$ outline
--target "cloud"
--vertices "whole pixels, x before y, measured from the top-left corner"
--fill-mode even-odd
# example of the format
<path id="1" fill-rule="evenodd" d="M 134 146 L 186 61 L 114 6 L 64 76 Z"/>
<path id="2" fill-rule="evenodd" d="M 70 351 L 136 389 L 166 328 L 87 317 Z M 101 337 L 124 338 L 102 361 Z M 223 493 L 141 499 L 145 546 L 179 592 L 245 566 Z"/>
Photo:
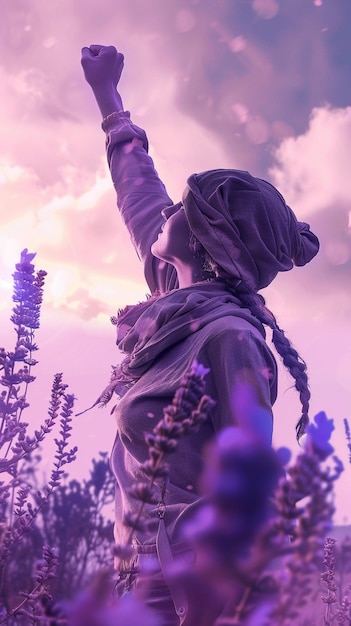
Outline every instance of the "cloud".
<path id="1" fill-rule="evenodd" d="M 74 122 L 58 122 L 55 127 L 50 123 L 45 125 L 45 141 L 56 145 L 58 129 L 64 132 L 65 149 L 60 151 L 59 156 L 54 151 L 43 149 L 38 140 L 36 155 L 28 147 L 28 139 L 35 132 L 31 125 L 22 124 L 23 151 L 13 151 L 13 146 L 7 144 L 9 156 L 0 164 L 0 212 L 2 223 L 1 241 L 3 253 L 3 277 L 11 270 L 24 246 L 37 253 L 37 263 L 48 271 L 46 301 L 55 307 L 65 307 L 84 319 L 109 311 L 113 313 L 116 307 L 143 298 L 147 290 L 141 266 L 116 208 L 116 198 L 104 154 L 104 137 L 99 128 L 99 123 L 94 124 L 88 119 L 78 125 Z M 218 148 L 213 145 L 212 137 L 188 120 L 174 108 L 171 112 L 174 125 L 168 126 L 165 112 L 160 113 L 156 121 L 146 114 L 137 116 L 140 120 L 150 118 L 150 148 L 160 174 L 169 184 L 170 193 L 176 198 L 180 197 L 187 177 L 194 169 L 192 165 L 196 163 L 199 170 L 226 164 L 225 159 Z M 95 156 L 95 171 L 93 161 L 81 154 L 80 142 L 94 133 L 94 126 L 99 141 Z M 163 90 L 163 103 L 165 108 L 172 89 L 171 81 L 168 89 Z M 184 138 L 177 130 L 183 126 Z M 84 295 L 88 301 L 83 304 Z"/>
<path id="2" fill-rule="evenodd" d="M 57 3 L 49 10 L 33 0 L 25 11 L 14 3 L 8 9 L 6 17 L 8 32 L 4 34 L 5 56 L 12 52 L 11 62 L 0 70 L 0 77 L 4 86 L 3 102 L 6 119 L 0 130 L 2 153 L 0 168 L 0 214 L 2 222 L 1 242 L 3 251 L 1 277 L 4 282 L 24 246 L 37 253 L 37 263 L 48 271 L 46 298 L 51 307 L 72 310 L 80 318 L 100 317 L 112 309 L 143 298 L 147 289 L 143 277 L 142 268 L 115 207 L 116 199 L 104 155 L 104 136 L 100 128 L 99 113 L 89 86 L 85 83 L 80 65 L 80 46 L 95 41 L 112 42 L 116 37 L 113 25 L 95 14 L 95 5 L 88 2 L 82 15 L 69 3 L 63 3 L 62 12 Z M 155 64 L 153 38 L 158 36 L 155 29 L 134 28 L 128 40 L 126 91 L 126 105 L 135 110 L 134 119 L 149 130 L 151 153 L 171 195 L 180 198 L 187 176 L 194 171 L 229 164 L 223 151 L 213 140 L 212 134 L 190 120 L 175 104 L 176 76 Z M 119 27 L 124 34 L 139 4 L 134 2 L 125 4 L 119 13 Z M 191 27 L 192 12 L 183 11 L 180 15 L 177 28 L 184 32 Z M 140 10 L 145 12 L 147 23 L 154 19 L 144 5 L 140 4 Z M 72 37 L 66 37 L 67 19 L 71 25 Z M 147 44 L 139 56 L 141 40 Z M 168 16 L 163 12 L 162 21 Z"/>
<path id="3" fill-rule="evenodd" d="M 71 184 L 67 181 L 66 195 L 53 195 L 51 188 L 41 189 L 38 185 L 38 179 L 22 168 L 7 165 L 0 169 L 0 177 L 9 179 L 0 188 L 2 231 L 0 237 L 2 252 L 2 276 L 4 280 L 17 261 L 20 251 L 25 247 L 37 252 L 37 265 L 48 271 L 46 295 L 46 301 L 54 307 L 65 307 L 75 312 L 77 316 L 85 318 L 101 312 L 114 312 L 116 305 L 126 304 L 125 297 L 131 297 L 133 289 L 140 299 L 146 290 L 143 284 L 142 269 L 115 208 L 115 196 L 108 171 L 101 170 L 94 181 L 79 194 L 73 192 L 75 185 L 72 169 L 68 172 Z M 128 269 L 125 276 L 126 260 Z M 84 296 L 88 301 L 83 304 Z"/>
<path id="4" fill-rule="evenodd" d="M 308 128 L 305 133 L 298 136 L 285 139 L 274 153 L 276 165 L 270 169 L 270 174 L 276 183 L 289 198 L 290 202 L 306 217 L 327 208 L 348 205 L 351 211 L 351 181 L 349 163 L 349 153 L 351 137 L 351 106 L 341 109 L 326 105 L 313 110 L 310 117 Z"/>
<path id="5" fill-rule="evenodd" d="M 329 311 L 331 307 L 344 313 L 350 312 L 351 298 L 348 286 L 351 273 L 351 231 L 350 226 L 351 204 L 351 181 L 349 173 L 349 150 L 351 135 L 351 106 L 343 109 L 326 106 L 312 110 L 309 127 L 304 134 L 285 139 L 275 153 L 276 163 L 270 170 L 271 179 L 278 187 L 301 220 L 310 221 L 321 242 L 321 249 L 316 261 L 312 261 L 314 286 L 322 290 L 321 298 L 330 300 L 325 304 Z M 344 301 L 344 307 L 340 306 L 340 296 Z"/>
<path id="6" fill-rule="evenodd" d="M 287 136 L 303 130 L 311 109 L 325 101 L 335 102 L 348 78 L 348 68 L 338 61 L 348 45 L 347 30 L 342 28 L 343 17 L 347 23 L 348 11 L 342 0 L 335 0 L 332 8 L 325 3 L 318 7 L 303 0 L 282 3 L 277 0 L 255 0 L 245 3 L 234 3 L 230 0 L 219 3 L 197 2 L 185 5 L 157 0 L 147 3 L 142 0 L 130 0 L 116 4 L 113 0 L 104 0 L 103 7 L 90 0 L 81 5 L 64 0 L 54 0 L 47 6 L 39 0 L 30 0 L 25 4 L 15 1 L 6 9 L 2 25 L 3 32 L 2 57 L 17 91 L 16 107 L 20 122 L 26 111 L 38 125 L 74 118 L 78 125 L 85 114 L 96 120 L 97 108 L 83 83 L 79 60 L 80 47 L 94 42 L 115 43 L 126 55 L 126 71 L 122 83 L 126 104 L 136 114 L 141 109 L 150 129 L 148 117 L 157 120 L 166 101 L 164 92 L 169 91 L 168 82 L 174 82 L 172 98 L 184 114 L 209 131 L 234 165 L 240 160 L 241 167 L 262 173 L 269 161 L 269 149 Z M 55 153 L 58 166 L 60 150 L 64 150 L 65 134 L 71 130 L 69 123 L 61 134 L 61 140 L 47 145 Z M 97 146 L 91 133 L 80 146 Z M 240 108 L 246 110 L 246 120 L 236 114 Z M 47 162 L 48 151 L 42 147 L 42 155 Z M 26 98 L 21 98 L 18 88 L 26 91 Z M 173 126 L 171 114 L 167 121 L 167 127 Z M 33 145 L 36 138 L 32 136 L 28 145 Z M 82 156 L 76 145 L 77 156 Z"/>
<path id="7" fill-rule="evenodd" d="M 1 46 L 4 63 L 0 75 L 4 87 L 3 104 L 6 122 L 0 129 L 2 148 L 0 183 L 2 238 L 6 269 L 22 247 L 37 250 L 39 264 L 49 270 L 48 285 L 52 306 L 68 306 L 79 316 L 100 314 L 111 304 L 116 285 L 121 305 L 128 280 L 139 295 L 145 289 L 142 270 L 115 207 L 115 197 L 104 159 L 104 137 L 99 127 L 99 112 L 80 68 L 80 47 L 94 42 L 115 43 L 124 51 L 126 60 L 121 87 L 126 107 L 131 109 L 135 122 L 148 130 L 151 154 L 172 198 L 179 199 L 189 173 L 219 167 L 246 168 L 264 177 L 270 164 L 274 163 L 269 174 L 302 219 L 310 219 L 323 244 L 321 252 L 312 266 L 283 277 L 285 291 L 306 288 L 315 280 L 323 293 L 327 279 L 334 293 L 346 294 L 345 277 L 349 272 L 349 236 L 348 231 L 350 188 L 346 169 L 350 109 L 316 106 L 309 123 L 310 105 L 325 97 L 332 76 L 332 96 L 343 82 L 344 68 L 336 66 L 329 49 L 342 49 L 343 36 L 335 40 L 340 24 L 328 7 L 260 0 L 242 6 L 228 1 L 218 5 L 196 2 L 186 6 L 153 0 L 152 6 L 140 0 L 119 3 L 118 12 L 113 0 L 104 1 L 104 11 L 90 0 L 85 3 L 84 10 L 66 0 L 46 6 L 38 0 L 32 0 L 24 6 L 16 1 L 7 8 L 2 27 L 4 37 Z M 86 312 L 76 303 L 88 292 L 92 299 Z M 303 8 L 303 26 L 297 7 Z M 306 65 L 307 41 L 310 51 Z"/>
<path id="8" fill-rule="evenodd" d="M 238 3 L 228 2 L 207 4 L 205 11 L 199 3 L 193 7 L 196 19 L 190 32 L 172 32 L 166 21 L 165 37 L 155 41 L 158 54 L 178 76 L 176 97 L 180 107 L 205 127 L 211 129 L 235 162 L 240 157 L 242 167 L 262 172 L 268 166 L 270 149 L 287 136 L 302 132 L 306 126 L 311 109 L 327 101 L 338 104 L 348 78 L 344 63 L 338 62 L 349 50 L 346 33 L 341 24 L 342 14 L 346 20 L 349 12 L 343 3 L 337 3 L 337 8 L 320 7 L 301 1 L 279 3 L 272 0 L 256 0 L 251 3 Z M 245 110 L 245 118 L 237 115 L 238 109 Z"/>

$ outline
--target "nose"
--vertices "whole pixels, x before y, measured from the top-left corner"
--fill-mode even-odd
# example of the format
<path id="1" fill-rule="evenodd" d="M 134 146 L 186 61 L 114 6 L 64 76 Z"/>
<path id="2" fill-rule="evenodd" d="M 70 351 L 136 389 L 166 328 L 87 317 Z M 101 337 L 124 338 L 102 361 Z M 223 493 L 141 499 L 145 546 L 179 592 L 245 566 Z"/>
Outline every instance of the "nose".
<path id="1" fill-rule="evenodd" d="M 180 203 L 163 208 L 161 212 L 162 216 L 167 220 L 172 215 L 178 211 L 183 205 L 182 206 L 182 202 L 178 202 Z"/>

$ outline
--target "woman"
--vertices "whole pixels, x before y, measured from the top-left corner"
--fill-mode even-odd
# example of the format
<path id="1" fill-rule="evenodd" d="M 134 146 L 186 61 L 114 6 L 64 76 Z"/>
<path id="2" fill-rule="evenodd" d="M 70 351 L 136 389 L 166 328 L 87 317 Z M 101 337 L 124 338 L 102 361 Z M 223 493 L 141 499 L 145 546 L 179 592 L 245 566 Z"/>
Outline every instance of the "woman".
<path id="1" fill-rule="evenodd" d="M 117 433 L 112 455 L 112 466 L 116 479 L 116 540 L 123 544 L 127 532 L 121 521 L 126 512 L 135 510 L 136 503 L 127 490 L 141 478 L 140 466 L 148 456 L 144 433 L 151 430 L 162 416 L 163 407 L 169 404 L 184 375 L 195 359 L 209 369 L 206 381 L 206 393 L 216 401 L 209 420 L 203 424 L 198 434 L 181 439 L 176 452 L 170 459 L 170 472 L 165 501 L 165 522 L 169 544 L 173 553 L 182 547 L 181 527 L 198 503 L 197 482 L 201 466 L 201 453 L 204 446 L 220 429 L 234 424 L 246 429 L 267 445 L 271 445 L 272 427 L 272 408 L 277 392 L 277 371 L 275 359 L 265 341 L 264 323 L 272 329 L 274 345 L 293 377 L 302 402 L 302 414 L 297 427 L 299 437 L 308 421 L 309 392 L 305 365 L 284 335 L 258 292 L 272 281 L 278 272 L 309 262 L 318 251 L 318 240 L 306 224 L 298 222 L 280 194 L 268 183 L 239 170 L 217 170 L 190 175 L 180 203 L 173 204 L 147 153 L 146 133 L 131 122 L 129 113 L 123 111 L 121 96 L 116 89 L 123 69 L 124 57 L 112 46 L 93 45 L 82 50 L 82 65 L 103 117 L 102 127 L 107 136 L 107 157 L 117 195 L 118 206 L 136 249 L 144 265 L 146 278 L 152 297 L 144 303 L 125 309 L 118 317 L 117 342 L 126 357 L 111 386 L 121 397 L 116 409 Z M 170 597 L 161 575 L 156 577 L 160 586 L 155 593 L 155 604 L 161 603 L 166 624 L 178 624 L 173 605 L 182 623 L 186 612 L 183 598 Z M 159 548 L 155 534 L 145 535 L 141 531 L 136 538 L 138 554 L 153 553 Z M 127 590 L 131 571 L 130 564 L 121 573 L 121 587 Z M 151 505 L 147 513 L 152 519 L 158 515 Z"/>

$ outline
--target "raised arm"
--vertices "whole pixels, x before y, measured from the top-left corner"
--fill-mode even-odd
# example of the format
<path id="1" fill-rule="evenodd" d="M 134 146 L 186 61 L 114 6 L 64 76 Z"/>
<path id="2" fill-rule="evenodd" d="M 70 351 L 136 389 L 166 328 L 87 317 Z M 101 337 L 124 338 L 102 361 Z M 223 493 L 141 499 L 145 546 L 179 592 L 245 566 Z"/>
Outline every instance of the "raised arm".
<path id="1" fill-rule="evenodd" d="M 148 153 L 148 142 L 145 132 L 131 122 L 129 113 L 124 111 L 122 100 L 117 88 L 124 67 L 124 57 L 112 46 L 93 45 L 82 50 L 82 65 L 86 79 L 92 89 L 103 119 L 102 127 L 107 136 L 107 156 L 112 178 L 117 194 L 117 203 L 138 254 L 144 264 L 145 277 L 152 293 L 156 290 L 164 292 L 177 286 L 176 272 L 173 267 L 158 260 L 151 254 L 150 247 L 156 239 L 164 220 L 161 215 L 161 210 L 172 203 Z"/>

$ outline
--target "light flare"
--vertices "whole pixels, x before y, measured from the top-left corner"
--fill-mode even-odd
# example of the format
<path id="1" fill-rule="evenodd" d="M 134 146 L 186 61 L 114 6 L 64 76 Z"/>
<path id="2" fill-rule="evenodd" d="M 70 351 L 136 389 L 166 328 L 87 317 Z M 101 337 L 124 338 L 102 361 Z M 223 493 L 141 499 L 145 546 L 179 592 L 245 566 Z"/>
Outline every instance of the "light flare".
<path id="1" fill-rule="evenodd" d="M 271 19 L 275 17 L 279 11 L 279 5 L 277 0 L 253 0 L 252 7 L 257 16 L 264 19 Z"/>

